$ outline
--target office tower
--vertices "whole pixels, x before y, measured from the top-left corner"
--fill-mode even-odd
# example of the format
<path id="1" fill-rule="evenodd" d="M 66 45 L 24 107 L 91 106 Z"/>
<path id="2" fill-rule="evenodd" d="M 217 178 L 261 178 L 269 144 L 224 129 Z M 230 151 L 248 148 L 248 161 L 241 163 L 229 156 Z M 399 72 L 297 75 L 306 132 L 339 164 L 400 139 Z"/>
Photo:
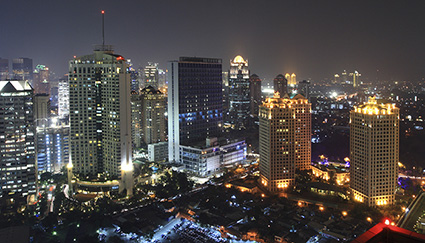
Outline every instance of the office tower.
<path id="1" fill-rule="evenodd" d="M 37 126 L 37 159 L 38 169 L 39 173 L 48 172 L 57 173 L 61 172 L 61 170 L 69 161 L 69 125 L 59 125 L 58 127 L 56 123 L 51 121 L 41 126 Z"/>
<path id="2" fill-rule="evenodd" d="M 69 116 L 69 86 L 68 77 L 64 77 L 66 78 L 62 78 L 59 80 L 58 89 L 58 112 L 59 118 L 63 119 Z"/>
<path id="3" fill-rule="evenodd" d="M 288 87 L 287 89 L 288 83 L 288 79 L 286 78 L 281 74 L 280 74 L 276 76 L 273 81 L 274 87 L 274 92 L 279 92 L 280 96 L 282 97 L 286 94 L 288 93 Z M 287 76 L 290 74 L 286 74 Z"/>
<path id="4" fill-rule="evenodd" d="M 222 60 L 213 58 L 184 57 L 180 57 L 179 61 L 171 61 L 168 65 L 168 80 L 169 84 L 168 89 L 168 130 L 169 152 L 169 161 L 180 162 L 179 157 L 179 144 L 187 144 L 191 141 L 203 139 L 207 137 L 217 136 L 221 133 L 222 119 Z"/>
<path id="5" fill-rule="evenodd" d="M 230 89 L 229 84 L 229 72 L 227 71 L 223 71 L 222 74 L 222 79 L 223 83 L 222 83 L 223 101 L 223 111 L 227 112 L 228 111 L 230 107 L 229 92 Z"/>
<path id="6" fill-rule="evenodd" d="M 12 65 L 13 79 L 18 80 L 24 81 L 28 80 L 32 83 L 33 65 L 32 59 L 28 58 L 17 58 L 12 60 Z"/>
<path id="7" fill-rule="evenodd" d="M 262 185 L 272 192 L 283 190 L 294 184 L 296 168 L 303 170 L 309 169 L 311 158 L 311 104 L 302 95 L 298 94 L 292 99 L 286 94 L 282 99 L 277 92 L 273 98 L 267 98 L 260 107 L 260 111 L 259 120 L 260 124 L 259 128 L 260 158 L 260 177 Z"/>
<path id="8" fill-rule="evenodd" d="M 114 53 L 110 46 L 101 45 L 96 47 L 93 54 L 78 57 L 71 60 L 69 65 L 70 109 L 70 145 L 73 170 L 81 176 L 94 175 L 104 173 L 113 178 L 123 178 L 125 172 L 132 167 L 131 125 L 130 80 L 127 63 L 124 57 Z"/>
<path id="9" fill-rule="evenodd" d="M 229 106 L 230 122 L 238 129 L 245 128 L 248 116 L 250 115 L 250 101 L 249 90 L 250 92 L 249 83 L 249 76 L 248 61 L 246 61 L 240 56 L 236 56 L 233 60 L 230 61 L 229 80 L 229 92 L 230 108 Z"/>
<path id="10" fill-rule="evenodd" d="M 158 88 L 167 88 L 168 83 L 167 82 L 167 70 L 164 71 L 163 69 L 158 69 Z"/>
<path id="11" fill-rule="evenodd" d="M 360 83 L 360 78 L 361 74 L 356 70 L 354 72 L 349 74 L 350 77 L 352 77 L 352 81 L 353 87 L 358 87 Z"/>
<path id="12" fill-rule="evenodd" d="M 15 193 L 25 196 L 36 193 L 36 174 L 34 137 L 35 133 L 33 110 L 33 90 L 28 81 L 0 81 L 0 117 L 0 196 Z"/>
<path id="13" fill-rule="evenodd" d="M 50 88 L 51 88 L 49 80 L 49 68 L 44 65 L 37 65 L 33 73 L 33 80 L 32 85 L 34 89 L 35 94 L 50 94 Z"/>
<path id="14" fill-rule="evenodd" d="M 397 164 L 399 160 L 399 109 L 392 104 L 370 98 L 368 102 L 362 105 L 353 107 L 355 108 L 350 113 L 350 183 L 354 198 L 357 201 L 363 202 L 370 206 L 377 206 L 390 204 L 394 203 L 398 171 Z"/>
<path id="15" fill-rule="evenodd" d="M 140 88 L 139 80 L 138 76 L 139 76 L 138 72 L 134 69 L 133 65 L 130 59 L 127 59 L 127 63 L 129 67 L 128 66 L 128 71 L 130 75 L 131 85 L 131 92 L 136 91 L 134 92 L 138 92 Z"/>
<path id="16" fill-rule="evenodd" d="M 6 80 L 10 78 L 9 75 L 9 61 L 8 59 L 4 59 L 0 58 L 0 80 Z"/>
<path id="17" fill-rule="evenodd" d="M 347 83 L 348 81 L 348 75 L 345 69 L 341 74 L 340 79 L 341 83 Z"/>
<path id="18" fill-rule="evenodd" d="M 131 91 L 131 111 L 132 137 L 132 141 L 133 151 L 137 150 L 137 149 L 141 148 L 142 142 L 142 109 L 141 98 L 139 93 L 135 91 Z"/>
<path id="19" fill-rule="evenodd" d="M 301 81 L 298 85 L 298 93 L 299 93 L 309 100 L 310 100 L 310 82 L 306 80 Z"/>
<path id="20" fill-rule="evenodd" d="M 142 115 L 142 120 L 143 140 L 145 144 L 149 144 L 161 142 L 165 141 L 166 136 L 165 115 L 165 111 L 166 103 L 164 94 L 158 90 L 151 86 L 148 86 L 141 91 Z"/>
<path id="21" fill-rule="evenodd" d="M 158 88 L 158 82 L 159 76 L 158 67 L 158 63 L 156 63 L 148 62 L 148 64 L 144 69 L 144 78 L 145 82 L 144 83 L 144 87 L 151 86 L 155 88 Z"/>
<path id="22" fill-rule="evenodd" d="M 250 84 L 250 112 L 252 116 L 258 117 L 259 111 L 259 104 L 260 106 L 262 101 L 261 94 L 261 79 L 256 74 L 252 74 L 254 75 L 251 75 L 249 80 Z"/>
<path id="23" fill-rule="evenodd" d="M 36 94 L 34 97 L 34 102 L 33 100 L 34 106 L 34 111 L 33 111 L 35 122 L 36 120 L 36 126 L 40 126 L 43 124 L 47 124 L 48 119 L 50 116 L 50 100 L 49 95 L 45 94 Z"/>
<path id="24" fill-rule="evenodd" d="M 288 82 L 288 86 L 293 87 L 297 84 L 296 77 L 295 73 L 292 73 L 290 76 L 288 72 L 285 76 Z"/>

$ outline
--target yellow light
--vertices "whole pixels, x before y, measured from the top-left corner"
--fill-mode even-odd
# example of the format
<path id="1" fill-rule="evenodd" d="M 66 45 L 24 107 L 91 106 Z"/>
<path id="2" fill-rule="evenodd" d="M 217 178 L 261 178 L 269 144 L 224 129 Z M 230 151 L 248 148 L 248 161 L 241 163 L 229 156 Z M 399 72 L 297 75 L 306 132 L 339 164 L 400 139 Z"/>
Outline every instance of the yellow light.
<path id="1" fill-rule="evenodd" d="M 73 168 L 73 164 L 72 163 L 68 163 L 67 166 L 68 169 L 72 169 Z"/>
<path id="2" fill-rule="evenodd" d="M 324 207 L 322 206 L 320 206 L 319 209 L 320 211 L 324 211 Z"/>
<path id="3" fill-rule="evenodd" d="M 369 217 L 367 217 L 367 221 L 370 222 L 372 222 L 372 219 Z"/>
<path id="4" fill-rule="evenodd" d="M 342 211 L 342 214 L 344 217 L 347 216 L 347 212 L 346 211 Z"/>

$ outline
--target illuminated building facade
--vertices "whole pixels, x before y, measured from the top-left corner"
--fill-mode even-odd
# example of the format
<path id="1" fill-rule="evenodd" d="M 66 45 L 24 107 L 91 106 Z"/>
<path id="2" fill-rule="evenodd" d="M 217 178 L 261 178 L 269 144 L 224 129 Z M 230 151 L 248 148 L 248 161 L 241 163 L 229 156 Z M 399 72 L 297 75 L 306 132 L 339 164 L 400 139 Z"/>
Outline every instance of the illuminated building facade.
<path id="1" fill-rule="evenodd" d="M 296 167 L 302 170 L 310 169 L 311 153 L 311 104 L 303 96 L 298 94 L 292 99 L 286 94 L 282 99 L 277 92 L 273 98 L 267 98 L 260 107 L 260 111 L 259 120 L 260 124 L 259 128 L 260 158 L 260 178 L 262 185 L 272 192 L 284 190 L 294 184 Z"/>
<path id="2" fill-rule="evenodd" d="M 261 86 L 261 79 L 256 74 L 252 74 L 254 75 L 251 75 L 249 80 L 250 84 L 250 114 L 256 117 L 258 117 L 259 109 L 259 105 L 260 105 L 262 101 Z"/>
<path id="3" fill-rule="evenodd" d="M 229 121 L 238 129 L 245 128 L 248 116 L 250 115 L 250 94 L 249 96 L 250 88 L 248 62 L 248 61 L 243 59 L 241 56 L 237 56 L 230 62 L 229 79 L 229 99 L 230 103 L 229 110 L 230 117 Z"/>
<path id="4" fill-rule="evenodd" d="M 180 157 L 185 170 L 195 174 L 201 177 L 206 177 L 211 176 L 220 171 L 225 167 L 233 167 L 236 165 L 244 163 L 246 159 L 246 145 L 245 140 L 230 140 L 223 138 L 219 139 L 215 138 L 207 138 L 206 142 L 202 141 L 198 144 L 193 144 L 192 146 L 180 145 Z"/>
<path id="5" fill-rule="evenodd" d="M 49 74 L 49 68 L 44 65 L 37 65 L 33 73 L 33 80 L 32 85 L 34 89 L 35 94 L 46 94 L 50 95 L 50 91 Z"/>
<path id="6" fill-rule="evenodd" d="M 144 87 L 151 86 L 155 88 L 159 88 L 158 87 L 159 76 L 158 63 L 156 63 L 148 62 L 148 64 L 144 69 Z"/>
<path id="7" fill-rule="evenodd" d="M 69 125 L 57 126 L 55 124 L 51 124 L 51 126 L 44 127 L 42 126 L 37 127 L 37 158 L 38 169 L 39 173 L 46 172 L 59 173 L 64 166 L 69 162 Z"/>
<path id="8" fill-rule="evenodd" d="M 288 83 L 288 79 L 286 78 L 281 74 L 280 74 L 276 76 L 273 81 L 274 88 L 274 92 L 279 92 L 279 93 L 282 97 L 289 92 L 287 87 Z M 289 75 L 288 73 L 287 75 Z"/>
<path id="9" fill-rule="evenodd" d="M 297 85 L 296 76 L 296 74 L 294 73 L 291 74 L 287 73 L 286 75 L 285 73 L 285 78 L 286 78 L 288 82 L 288 86 L 289 86 L 293 87 Z"/>
<path id="10" fill-rule="evenodd" d="M 126 60 L 122 56 L 115 54 L 110 46 L 101 45 L 96 47 L 93 54 L 77 57 L 70 61 L 69 66 L 70 108 L 70 144 L 73 172 L 81 176 L 94 175 L 104 173 L 113 178 L 123 178 L 127 172 L 131 171 L 132 163 L 131 120 L 130 89 L 130 77 Z"/>
<path id="11" fill-rule="evenodd" d="M 141 98 L 139 93 L 135 91 L 131 91 L 131 120 L 132 128 L 131 126 L 132 132 L 132 141 L 133 151 L 138 149 L 141 147 L 142 141 L 142 109 Z"/>
<path id="12" fill-rule="evenodd" d="M 9 61 L 8 59 L 4 59 L 0 58 L 0 80 L 5 80 L 9 79 L 10 75 L 9 77 Z"/>
<path id="13" fill-rule="evenodd" d="M 143 140 L 145 144 L 150 144 L 154 143 L 163 142 L 166 140 L 166 136 L 165 113 L 166 102 L 164 94 L 160 91 L 149 85 L 141 91 L 141 96 L 142 120 Z"/>
<path id="14" fill-rule="evenodd" d="M 222 60 L 214 58 L 180 57 L 179 61 L 171 61 L 168 65 L 168 125 L 169 161 L 180 162 L 179 148 L 180 144 L 190 145 L 194 141 L 204 140 L 206 137 L 217 136 L 220 134 L 223 120 L 222 107 Z"/>
<path id="15" fill-rule="evenodd" d="M 36 193 L 36 176 L 35 143 L 35 132 L 33 108 L 33 90 L 28 81 L 0 81 L 0 152 L 0 196 L 15 193 L 25 196 Z"/>
<path id="16" fill-rule="evenodd" d="M 362 105 L 355 107 L 350 113 L 350 145 L 351 177 L 350 185 L 353 192 L 353 196 L 356 201 L 363 202 L 370 206 L 390 205 L 394 203 L 398 169 L 397 164 L 399 160 L 399 109 L 394 106 L 394 104 L 386 103 L 370 98 L 368 102 Z"/>
<path id="17" fill-rule="evenodd" d="M 13 78 L 17 80 L 24 81 L 28 81 L 26 80 L 32 81 L 33 73 L 33 63 L 32 59 L 28 58 L 17 58 L 12 60 L 12 66 Z"/>
<path id="18" fill-rule="evenodd" d="M 61 119 L 69 116 L 69 85 L 68 78 L 66 77 L 61 79 L 60 78 L 58 85 L 58 114 Z"/>

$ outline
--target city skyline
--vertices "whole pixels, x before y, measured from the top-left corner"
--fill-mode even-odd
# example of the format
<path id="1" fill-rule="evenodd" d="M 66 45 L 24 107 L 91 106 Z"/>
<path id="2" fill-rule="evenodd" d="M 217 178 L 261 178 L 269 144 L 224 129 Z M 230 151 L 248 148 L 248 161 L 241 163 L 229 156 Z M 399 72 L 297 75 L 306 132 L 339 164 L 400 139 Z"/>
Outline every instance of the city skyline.
<path id="1" fill-rule="evenodd" d="M 310 78 L 314 80 L 331 79 L 334 73 L 339 73 L 343 70 L 357 70 L 362 73 L 364 81 L 385 80 L 403 80 L 420 81 L 425 74 L 422 68 L 425 59 L 419 54 L 424 52 L 423 42 L 425 35 L 416 32 L 421 28 L 423 3 L 418 1 L 412 2 L 407 6 L 397 3 L 330 2 L 322 3 L 313 2 L 293 3 L 274 1 L 267 4 L 233 1 L 222 7 L 220 2 L 208 3 L 188 1 L 183 4 L 169 1 L 123 4 L 107 1 L 103 1 L 44 4 L 16 1 L 5 3 L 4 9 L 8 9 L 0 18 L 0 42 L 0 57 L 11 59 L 19 57 L 33 58 L 35 64 L 41 63 L 47 65 L 59 76 L 67 72 L 67 61 L 74 56 L 79 56 L 90 51 L 94 45 L 102 42 L 100 10 L 105 10 L 105 43 L 114 45 L 118 52 L 131 59 L 136 67 L 145 65 L 149 61 L 158 62 L 161 68 L 165 68 L 167 62 L 181 56 L 214 57 L 229 60 L 240 54 L 250 62 L 250 69 L 261 78 L 271 80 L 279 73 L 296 73 L 298 81 Z M 24 18 L 13 18 L 18 11 Z"/>

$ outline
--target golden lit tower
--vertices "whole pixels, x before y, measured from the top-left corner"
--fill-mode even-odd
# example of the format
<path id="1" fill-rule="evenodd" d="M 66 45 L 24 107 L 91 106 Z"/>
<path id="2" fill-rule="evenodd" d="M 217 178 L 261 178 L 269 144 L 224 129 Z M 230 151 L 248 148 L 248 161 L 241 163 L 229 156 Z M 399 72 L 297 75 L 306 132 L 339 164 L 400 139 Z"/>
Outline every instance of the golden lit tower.
<path id="1" fill-rule="evenodd" d="M 273 98 L 267 98 L 260 107 L 259 125 L 260 155 L 260 173 L 261 183 L 270 191 L 278 191 L 283 190 L 294 183 L 295 177 L 295 169 L 298 168 L 304 170 L 309 168 L 311 159 L 311 105 L 306 98 L 299 94 L 291 99 L 287 94 L 282 98 L 276 92 Z"/>
<path id="2" fill-rule="evenodd" d="M 354 199 L 358 201 L 367 203 L 370 206 L 377 206 L 390 204 L 394 203 L 395 193 L 397 178 L 397 164 L 399 160 L 399 109 L 393 104 L 381 102 L 372 97 L 367 103 L 354 108 L 350 113 L 350 153 L 351 169 L 350 173 L 351 181 L 350 185 L 353 192 Z"/>

